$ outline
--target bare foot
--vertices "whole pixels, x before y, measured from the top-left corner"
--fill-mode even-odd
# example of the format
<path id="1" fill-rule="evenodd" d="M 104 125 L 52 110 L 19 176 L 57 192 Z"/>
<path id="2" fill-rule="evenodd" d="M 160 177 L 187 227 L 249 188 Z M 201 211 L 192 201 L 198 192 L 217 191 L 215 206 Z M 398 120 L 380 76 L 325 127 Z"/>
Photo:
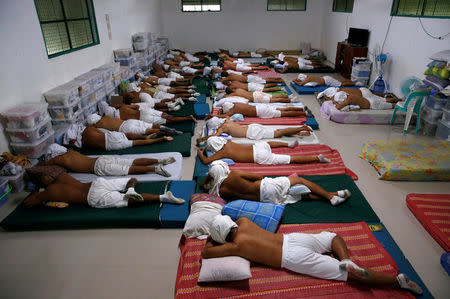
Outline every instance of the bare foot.
<path id="1" fill-rule="evenodd" d="M 298 133 L 295 135 L 302 136 L 310 136 L 311 133 L 308 131 L 303 131 Z"/>
<path id="2" fill-rule="evenodd" d="M 34 190 L 25 198 L 24 203 L 24 207 L 26 208 L 30 208 L 40 204 L 41 203 L 37 198 L 38 193 L 40 193 L 36 190 Z"/>
<path id="3" fill-rule="evenodd" d="M 175 139 L 173 137 L 169 136 L 164 136 L 163 138 L 167 141 L 172 141 Z"/>
<path id="4" fill-rule="evenodd" d="M 198 123 L 197 119 L 192 115 L 190 115 L 191 119 L 196 123 Z"/>

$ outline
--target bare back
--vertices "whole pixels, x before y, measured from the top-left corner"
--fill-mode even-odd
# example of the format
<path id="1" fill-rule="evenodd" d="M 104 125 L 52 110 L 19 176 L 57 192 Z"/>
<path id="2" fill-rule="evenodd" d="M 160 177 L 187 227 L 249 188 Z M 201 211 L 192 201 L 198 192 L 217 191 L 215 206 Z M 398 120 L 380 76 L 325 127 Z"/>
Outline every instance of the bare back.
<path id="1" fill-rule="evenodd" d="M 92 126 L 87 126 L 85 130 L 83 131 L 82 136 L 82 143 L 83 147 L 87 147 L 101 149 L 106 149 L 105 146 L 105 134 L 100 130 L 99 129 Z"/>
<path id="2" fill-rule="evenodd" d="M 102 119 L 95 124 L 95 127 L 99 128 L 103 128 L 112 131 L 119 131 L 120 126 L 122 125 L 124 121 L 120 119 L 114 117 L 108 116 L 103 116 Z"/>
<path id="3" fill-rule="evenodd" d="M 224 181 L 223 181 L 219 190 L 220 196 L 226 200 L 229 201 L 240 198 L 255 201 L 259 201 L 260 197 L 260 180 L 249 180 L 243 176 L 244 172 L 238 171 L 232 171 Z M 236 188 L 237 185 L 240 188 Z"/>
<path id="4" fill-rule="evenodd" d="M 72 172 L 93 173 L 94 169 L 94 165 L 97 158 L 91 158 L 84 155 L 76 151 L 69 149 L 66 153 L 53 158 L 47 162 L 41 163 L 44 165 L 57 165 L 63 167 Z"/>
<path id="5" fill-rule="evenodd" d="M 234 74 L 229 74 L 226 79 L 226 80 L 231 81 L 236 81 L 244 83 L 247 83 L 247 77 L 242 75 Z"/>
<path id="6" fill-rule="evenodd" d="M 242 97 L 248 99 L 252 101 L 254 100 L 253 95 L 253 93 L 241 88 L 238 88 L 234 90 L 233 93 L 230 94 L 230 96 L 237 96 Z"/>
<path id="7" fill-rule="evenodd" d="M 253 155 L 253 145 L 240 144 L 231 142 L 229 141 L 224 145 L 220 151 L 222 154 L 222 156 L 229 158 L 236 162 L 247 163 L 253 163 L 254 160 Z"/>
<path id="8" fill-rule="evenodd" d="M 138 110 L 132 109 L 128 107 L 124 106 L 123 105 L 120 109 L 119 107 L 120 115 L 120 119 L 123 120 L 135 119 L 139 120 L 140 118 L 140 111 Z"/>
<path id="9" fill-rule="evenodd" d="M 227 121 L 220 127 L 222 131 L 234 137 L 246 137 L 248 126 L 246 125 L 241 125 L 236 123 L 232 121 Z"/>
<path id="10" fill-rule="evenodd" d="M 234 103 L 234 107 L 229 111 L 233 113 L 228 113 L 228 115 L 232 115 L 238 113 L 248 117 L 257 117 L 256 108 L 256 107 L 251 105 L 240 103 Z"/>

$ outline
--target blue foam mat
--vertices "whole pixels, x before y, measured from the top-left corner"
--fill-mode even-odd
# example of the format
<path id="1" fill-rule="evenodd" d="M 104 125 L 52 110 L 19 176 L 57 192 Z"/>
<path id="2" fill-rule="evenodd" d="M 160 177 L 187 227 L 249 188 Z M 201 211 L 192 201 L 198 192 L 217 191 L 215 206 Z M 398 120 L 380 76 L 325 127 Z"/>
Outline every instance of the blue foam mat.
<path id="1" fill-rule="evenodd" d="M 204 94 L 200 94 L 200 96 L 196 97 L 198 101 L 198 103 L 206 103 L 206 95 Z"/>
<path id="2" fill-rule="evenodd" d="M 209 166 L 202 163 L 199 157 L 197 155 L 194 170 L 193 178 L 194 176 L 194 178 L 198 177 L 205 176 L 209 169 Z"/>
<path id="3" fill-rule="evenodd" d="M 186 202 L 181 205 L 171 204 L 163 204 L 160 210 L 160 218 L 161 224 L 163 228 L 183 228 L 187 219 L 189 215 L 190 196 L 195 193 L 196 183 L 195 181 L 172 181 L 169 190 L 173 193 L 175 197 L 179 197 L 184 199 Z"/>
<path id="4" fill-rule="evenodd" d="M 209 104 L 205 103 L 195 103 L 194 106 L 195 116 L 196 114 L 197 119 L 203 119 L 208 115 L 209 115 L 211 111 L 210 110 Z"/>
<path id="5" fill-rule="evenodd" d="M 313 117 L 307 117 L 307 121 L 303 124 L 310 126 L 313 130 L 319 130 L 319 125 L 315 118 Z"/>
<path id="6" fill-rule="evenodd" d="M 322 86 L 324 85 L 312 87 L 306 86 L 300 86 L 296 84 L 293 82 L 290 83 L 290 84 L 293 89 L 299 94 L 313 94 L 316 92 L 321 92 L 330 87 L 331 86 Z M 342 86 L 345 88 L 358 88 L 363 86 Z"/>
<path id="7" fill-rule="evenodd" d="M 393 258 L 397 265 L 400 273 L 404 273 L 413 281 L 420 285 L 424 293 L 420 296 L 416 296 L 416 298 L 433 298 L 433 297 L 419 276 L 410 263 L 403 254 L 399 247 L 395 242 L 386 228 L 382 223 L 367 223 L 370 225 L 382 225 L 382 231 L 372 231 L 376 239 L 380 242 L 383 247 L 390 255 Z"/>

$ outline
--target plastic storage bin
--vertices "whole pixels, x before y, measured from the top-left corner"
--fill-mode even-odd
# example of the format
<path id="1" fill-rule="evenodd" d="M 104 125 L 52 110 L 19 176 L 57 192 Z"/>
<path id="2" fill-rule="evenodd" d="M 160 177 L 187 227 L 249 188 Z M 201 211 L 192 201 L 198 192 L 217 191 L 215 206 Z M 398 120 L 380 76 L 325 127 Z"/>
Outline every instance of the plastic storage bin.
<path id="1" fill-rule="evenodd" d="M 104 76 L 103 72 L 94 71 L 90 71 L 88 72 L 83 74 L 75 78 L 75 80 L 79 80 L 83 81 L 85 80 L 90 84 L 91 88 L 91 90 L 96 90 L 102 86 L 103 84 L 103 76 Z"/>
<path id="2" fill-rule="evenodd" d="M 8 183 L 8 180 L 0 177 L 0 206 L 4 204 L 7 201 L 8 195 L 11 190 L 11 188 Z"/>
<path id="3" fill-rule="evenodd" d="M 438 139 L 442 139 L 449 140 L 450 142 L 450 122 L 441 120 L 439 120 L 437 124 L 436 136 Z"/>
<path id="4" fill-rule="evenodd" d="M 447 102 L 447 98 L 439 98 L 432 96 L 428 96 L 427 100 L 426 101 L 426 105 L 431 108 L 437 110 L 441 110 L 445 107 L 446 107 Z"/>
<path id="5" fill-rule="evenodd" d="M 119 62 L 121 66 L 127 66 L 131 67 L 136 65 L 136 58 L 130 56 L 130 57 L 118 59 L 116 59 L 116 62 Z"/>
<path id="6" fill-rule="evenodd" d="M 49 145 L 51 145 L 54 141 L 54 131 L 50 132 L 45 136 L 40 139 L 33 142 L 27 143 L 19 143 L 11 142 L 10 145 L 15 154 L 23 154 L 30 158 L 34 158 L 37 159 L 44 155 Z"/>
<path id="7" fill-rule="evenodd" d="M 7 128 L 6 131 L 10 137 L 12 142 L 32 142 L 37 140 L 41 138 L 48 133 L 53 131 L 50 117 L 48 117 L 35 127 L 33 128 L 15 129 Z"/>
<path id="8" fill-rule="evenodd" d="M 47 110 L 48 104 L 46 103 L 38 103 L 34 104 L 22 104 L 19 106 L 14 107 L 7 110 L 0 114 L 7 120 L 7 127 L 12 129 L 23 128 L 34 128 L 46 118 L 49 116 Z"/>
<path id="9" fill-rule="evenodd" d="M 133 42 L 133 47 L 135 51 L 144 51 L 146 50 L 148 46 L 148 42 L 146 41 L 139 41 L 137 42 Z"/>
<path id="10" fill-rule="evenodd" d="M 64 119 L 53 119 L 51 120 L 53 127 L 58 128 L 65 125 L 70 125 L 76 123 L 84 122 L 85 118 L 84 117 L 83 110 L 79 110 L 72 118 Z"/>
<path id="11" fill-rule="evenodd" d="M 443 111 L 441 110 L 437 110 L 433 109 L 428 106 L 424 106 L 421 117 L 425 118 L 431 122 L 437 122 L 438 119 L 440 119 L 443 113 Z"/>
<path id="12" fill-rule="evenodd" d="M 11 192 L 13 193 L 18 192 L 22 192 L 24 189 L 25 184 L 24 179 L 25 170 L 22 170 L 21 172 L 13 176 L 1 176 L 2 179 L 6 179 L 9 184 L 11 187 Z"/>
<path id="13" fill-rule="evenodd" d="M 74 117 L 75 113 L 82 109 L 80 101 L 79 101 L 69 106 L 52 106 L 48 108 L 49 112 L 52 119 L 69 119 Z"/>
<path id="14" fill-rule="evenodd" d="M 87 119 L 88 116 L 92 114 L 97 114 L 98 112 L 98 102 L 94 102 L 96 103 L 93 103 L 89 106 L 84 108 L 83 111 L 85 119 Z"/>
<path id="15" fill-rule="evenodd" d="M 434 122 L 425 118 L 420 118 L 422 119 L 423 127 L 423 135 L 430 136 L 435 136 L 437 127 L 437 121 L 434 121 Z"/>
<path id="16" fill-rule="evenodd" d="M 75 102 L 79 100 L 79 88 L 83 82 L 72 81 L 65 84 L 54 88 L 44 93 L 45 99 L 50 106 L 68 106 Z"/>
<path id="17" fill-rule="evenodd" d="M 69 127 L 69 124 L 62 124 L 58 127 L 59 126 L 55 126 L 55 130 L 56 128 L 54 135 L 54 142 L 59 144 L 62 145 L 63 141 L 63 137 L 64 135 L 67 131 Z"/>
<path id="18" fill-rule="evenodd" d="M 450 109 L 448 108 L 443 108 L 442 112 L 443 111 L 442 121 L 446 122 L 450 122 Z"/>
<path id="19" fill-rule="evenodd" d="M 128 58 L 129 57 L 132 55 L 132 49 L 130 48 L 126 48 L 122 49 L 119 49 L 113 50 L 115 58 L 116 59 Z"/>

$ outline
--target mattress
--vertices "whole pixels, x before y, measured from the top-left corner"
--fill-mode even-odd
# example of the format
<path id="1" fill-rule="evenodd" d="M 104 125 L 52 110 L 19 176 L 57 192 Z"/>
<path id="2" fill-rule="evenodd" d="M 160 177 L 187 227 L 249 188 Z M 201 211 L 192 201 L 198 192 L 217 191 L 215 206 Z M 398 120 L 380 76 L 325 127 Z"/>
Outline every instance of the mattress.
<path id="1" fill-rule="evenodd" d="M 299 94 L 313 94 L 316 92 L 321 92 L 330 87 L 331 86 L 321 85 L 312 87 L 308 86 L 300 86 L 293 82 L 290 83 L 290 84 L 293 89 Z M 346 88 L 359 88 L 362 86 L 343 86 Z"/>
<path id="2" fill-rule="evenodd" d="M 280 103 L 274 102 L 276 103 L 264 103 L 264 105 L 267 105 L 279 108 L 295 107 L 298 108 L 304 108 L 305 105 L 304 104 L 300 102 L 296 103 Z M 213 114 L 217 114 L 219 109 L 222 107 L 218 105 L 217 106 L 217 102 L 214 102 L 213 109 Z M 260 105 L 260 103 L 249 102 L 246 104 L 254 106 Z M 217 110 L 217 111 L 215 110 L 216 108 Z M 277 93 L 279 92 L 274 92 Z"/>
<path id="3" fill-rule="evenodd" d="M 370 141 L 363 144 L 360 157 L 366 160 L 375 167 L 379 175 L 379 178 L 385 180 L 412 181 L 446 181 L 450 180 L 450 143 L 445 140 L 420 140 L 412 139 L 407 141 L 397 140 L 386 140 Z"/>
<path id="4" fill-rule="evenodd" d="M 324 118 L 338 123 L 357 124 L 389 124 L 393 113 L 394 109 L 385 110 L 381 110 L 363 109 L 356 111 L 351 111 L 347 112 L 338 110 L 332 102 L 333 101 L 324 101 L 320 109 L 321 115 Z M 398 116 L 395 123 L 404 123 L 404 117 L 401 117 L 401 113 L 397 113 Z"/>
<path id="5" fill-rule="evenodd" d="M 350 283 L 319 279 L 281 269 L 275 269 L 263 265 L 252 263 L 251 268 L 252 277 L 248 280 L 223 283 L 219 282 L 206 284 L 198 284 L 197 280 L 201 266 L 201 251 L 206 241 L 204 240 L 181 238 L 180 247 L 181 252 L 175 287 L 175 298 L 215 298 L 219 297 L 260 298 L 303 298 L 307 297 L 314 298 L 415 298 L 409 292 L 397 289 L 391 289 L 372 287 L 367 285 L 363 286 Z M 325 230 L 335 232 L 342 236 L 348 245 L 349 253 L 353 260 L 362 266 L 395 276 L 398 272 L 397 265 L 376 239 L 364 222 L 343 224 L 317 224 L 281 225 L 277 233 L 292 233 L 296 232 L 317 233 Z"/>
<path id="6" fill-rule="evenodd" d="M 435 240 L 437 241 L 446 252 L 450 252 L 450 194 L 407 194 L 406 201 L 408 207 L 414 215 Z"/>
<path id="7" fill-rule="evenodd" d="M 269 70 L 261 70 L 257 71 L 257 75 L 262 78 L 281 78 L 280 74 L 276 72 L 271 69 L 267 69 Z"/>
<path id="8" fill-rule="evenodd" d="M 179 135 L 173 136 L 174 140 L 169 142 L 165 142 L 157 143 L 149 145 L 141 146 L 137 146 L 120 150 L 116 150 L 108 151 L 98 149 L 84 148 L 80 149 L 76 148 L 74 149 L 85 155 L 113 155 L 134 154 L 149 153 L 172 152 L 175 150 L 183 155 L 183 157 L 188 157 L 191 153 L 191 133 L 184 133 Z"/>
<path id="9" fill-rule="evenodd" d="M 135 177 L 139 182 L 162 181 L 169 181 L 180 180 L 182 175 L 183 158 L 181 154 L 177 152 L 164 152 L 166 153 L 143 154 L 125 155 L 121 155 L 120 158 L 135 159 L 147 158 L 156 159 L 161 159 L 170 157 L 174 157 L 176 160 L 175 162 L 164 166 L 164 168 L 172 176 L 166 177 L 155 173 L 137 174 L 129 175 L 129 177 Z M 78 180 L 84 183 L 90 182 L 99 177 L 98 175 L 87 173 L 68 173 L 73 177 Z M 108 179 L 120 178 L 123 176 L 108 176 Z M 93 157 L 99 157 L 97 156 L 90 156 Z"/>
<path id="10" fill-rule="evenodd" d="M 335 71 L 336 70 L 329 66 L 322 66 L 324 67 L 320 67 L 312 69 L 289 69 L 285 72 L 283 73 L 334 73 Z M 277 71 L 276 68 L 275 71 Z"/>
<path id="11" fill-rule="evenodd" d="M 178 117 L 188 116 L 190 115 L 194 115 L 194 103 L 189 101 L 185 101 L 185 104 L 181 106 L 180 110 L 174 111 L 167 111 L 167 114 Z"/>
<path id="12" fill-rule="evenodd" d="M 246 124 L 246 125 L 254 123 L 258 123 L 264 125 L 300 125 L 306 122 L 307 118 L 305 117 L 290 117 L 268 118 L 248 117 L 244 117 L 244 121 L 238 122 L 241 124 Z M 214 108 L 212 112 L 212 115 L 217 115 L 219 108 Z"/>
<path id="13" fill-rule="evenodd" d="M 161 194 L 168 190 L 172 191 L 175 196 L 183 197 L 186 201 L 183 205 L 165 204 L 155 203 L 133 208 L 102 209 L 98 209 L 87 206 L 82 206 L 72 205 L 67 208 L 61 209 L 51 208 L 44 206 L 40 206 L 29 209 L 24 208 L 22 203 L 1 222 L 0 226 L 7 230 L 46 230 L 59 229 L 116 228 L 166 227 L 183 227 L 188 216 L 190 196 L 195 192 L 195 181 L 175 181 L 173 182 L 154 182 L 138 183 L 135 190 L 140 193 L 146 193 Z"/>
<path id="14" fill-rule="evenodd" d="M 203 119 L 208 115 L 210 114 L 210 107 L 208 103 L 197 103 L 195 104 L 194 105 L 195 117 L 198 119 Z"/>

